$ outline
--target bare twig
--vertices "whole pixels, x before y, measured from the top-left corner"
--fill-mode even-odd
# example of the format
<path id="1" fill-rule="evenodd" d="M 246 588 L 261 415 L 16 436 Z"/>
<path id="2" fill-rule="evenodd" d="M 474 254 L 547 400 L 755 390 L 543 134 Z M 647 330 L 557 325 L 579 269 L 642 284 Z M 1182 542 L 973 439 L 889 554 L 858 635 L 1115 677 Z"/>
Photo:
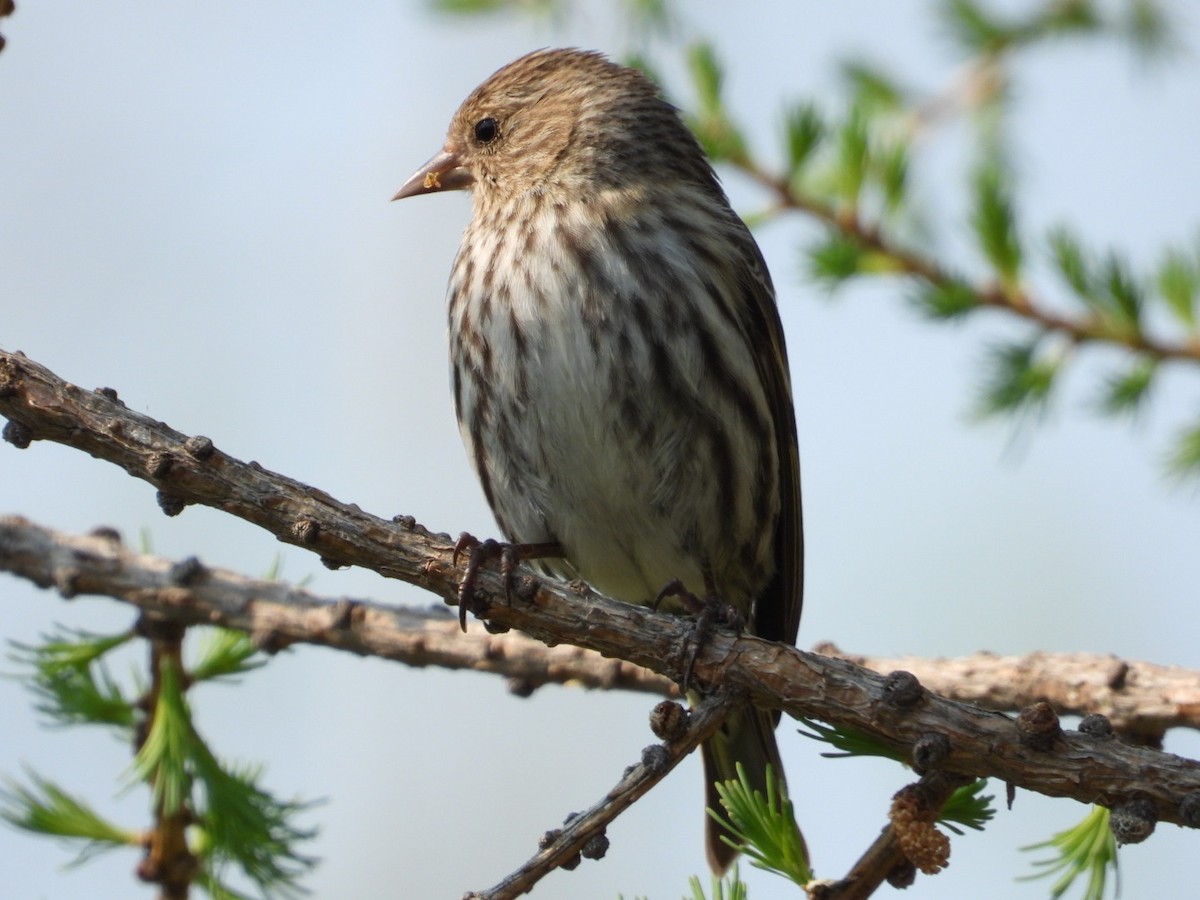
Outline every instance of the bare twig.
<path id="1" fill-rule="evenodd" d="M 491 889 L 467 894 L 463 900 L 507 900 L 528 892 L 541 878 L 558 867 L 574 868 L 581 854 L 590 858 L 601 858 L 607 846 L 604 831 L 608 824 L 657 784 L 703 741 L 716 732 L 735 700 L 728 692 L 722 691 L 705 700 L 689 715 L 686 730 L 679 737 L 645 748 L 640 763 L 627 769 L 620 780 L 604 798 L 584 813 L 569 817 L 563 828 L 546 834 L 538 853 Z"/>

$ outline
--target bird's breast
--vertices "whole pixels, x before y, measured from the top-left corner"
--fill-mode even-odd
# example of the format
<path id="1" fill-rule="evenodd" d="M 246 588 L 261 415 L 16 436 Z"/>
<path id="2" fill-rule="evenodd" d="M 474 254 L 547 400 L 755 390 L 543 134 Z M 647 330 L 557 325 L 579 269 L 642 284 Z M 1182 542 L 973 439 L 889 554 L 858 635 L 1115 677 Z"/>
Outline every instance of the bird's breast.
<path id="1" fill-rule="evenodd" d="M 653 247 L 643 239 L 647 229 L 628 222 L 627 234 L 600 229 L 586 217 L 534 218 L 502 240 L 488 227 L 486 240 L 469 228 L 449 286 L 449 320 L 455 398 L 463 437 L 501 526 L 511 540 L 559 540 L 576 570 L 597 589 L 637 603 L 650 598 L 668 581 L 679 577 L 700 593 L 702 566 L 713 565 L 731 574 L 728 590 L 749 591 L 770 567 L 770 535 L 778 509 L 774 448 L 766 400 L 754 373 L 753 352 L 720 306 L 730 298 L 711 296 L 723 283 L 718 273 L 704 273 L 682 240 L 674 236 Z"/>

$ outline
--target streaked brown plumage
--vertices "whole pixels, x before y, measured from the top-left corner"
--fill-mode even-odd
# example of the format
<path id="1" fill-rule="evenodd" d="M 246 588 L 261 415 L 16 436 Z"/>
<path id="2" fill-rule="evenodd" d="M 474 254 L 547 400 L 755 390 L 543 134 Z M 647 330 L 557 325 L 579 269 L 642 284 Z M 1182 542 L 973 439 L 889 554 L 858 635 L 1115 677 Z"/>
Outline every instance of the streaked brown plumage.
<path id="1" fill-rule="evenodd" d="M 545 569 L 631 603 L 647 604 L 674 578 L 700 596 L 709 590 L 744 613 L 752 634 L 794 644 L 801 612 L 803 551 L 796 435 L 786 355 L 770 277 L 752 236 L 730 206 L 698 143 L 649 79 L 594 52 L 546 49 L 502 67 L 470 95 L 453 118 L 445 147 L 406 183 L 396 198 L 441 190 L 470 189 L 474 208 L 449 283 L 449 321 L 454 397 L 464 442 L 505 537 L 523 543 L 560 542 L 566 559 L 544 561 Z M 777 716 L 748 708 L 729 717 L 723 731 L 703 746 L 709 806 L 718 805 L 711 782 L 733 777 L 738 760 L 761 788 L 767 762 L 782 774 L 774 733 Z M 709 822 L 708 852 L 713 869 L 723 872 L 734 855 Z"/>

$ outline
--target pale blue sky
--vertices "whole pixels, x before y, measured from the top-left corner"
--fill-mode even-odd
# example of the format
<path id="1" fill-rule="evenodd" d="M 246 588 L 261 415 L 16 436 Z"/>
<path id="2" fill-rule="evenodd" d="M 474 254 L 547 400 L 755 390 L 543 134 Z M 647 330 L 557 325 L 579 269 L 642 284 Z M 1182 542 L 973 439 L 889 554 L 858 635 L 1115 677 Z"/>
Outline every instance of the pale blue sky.
<path id="1" fill-rule="evenodd" d="M 86 4 L 26 2 L 2 28 L 10 43 L 0 58 L 0 267 L 3 289 L 0 347 L 22 350 L 83 387 L 113 386 L 132 407 L 381 515 L 408 513 L 435 530 L 495 532 L 456 435 L 446 376 L 443 288 L 470 202 L 460 195 L 387 203 L 407 175 L 440 146 L 449 116 L 466 93 L 499 65 L 539 45 L 574 44 L 621 53 L 629 37 L 598 1 L 559 29 L 524 21 L 439 19 L 418 3 L 295 4 L 272 0 L 177 5 L 131 0 Z M 1013 444 L 1005 427 L 972 425 L 968 417 L 985 342 L 1017 331 L 998 318 L 947 329 L 917 322 L 893 285 L 850 291 L 832 304 L 803 280 L 798 249 L 810 227 L 777 222 L 758 235 L 776 280 L 789 343 L 800 427 L 809 564 L 802 646 L 829 639 L 854 652 L 958 655 L 974 651 L 1087 650 L 1200 668 L 1195 622 L 1200 534 L 1198 497 L 1161 477 L 1166 438 L 1198 410 L 1195 373 L 1172 375 L 1139 427 L 1096 420 L 1085 410 L 1090 388 L 1115 353 L 1088 354 L 1049 423 Z M 597 799 L 649 741 L 646 698 L 545 689 L 528 702 L 509 698 L 498 679 L 407 668 L 299 647 L 230 690 L 212 686 L 193 697 L 202 730 L 221 754 L 268 762 L 267 785 L 281 794 L 328 798 L 311 816 L 324 862 L 310 882 L 317 898 L 453 897 L 492 884 L 532 851 L 538 834 Z M 1191 50 L 1166 68 L 1146 70 L 1110 43 L 1041 48 L 1019 64 L 1014 129 L 1025 219 L 1036 228 L 1067 220 L 1098 246 L 1119 245 L 1149 263 L 1164 243 L 1197 233 L 1200 69 Z M 695 31 L 718 36 L 738 117 L 770 152 L 784 98 L 814 96 L 835 104 L 834 61 L 860 51 L 927 88 L 946 82 L 960 62 L 919 1 L 692 4 Z M 314 591 L 420 605 L 431 598 L 362 572 L 327 572 L 314 557 L 208 509 L 163 518 L 147 485 L 73 451 L 41 443 L 24 452 L 0 446 L 0 508 L 67 531 L 114 524 L 133 543 L 146 528 L 158 552 L 260 574 L 281 554 L 285 578 L 311 577 Z M 551 878 L 535 896 L 676 898 L 702 866 L 700 767 L 690 762 L 613 828 L 609 859 Z M 836 877 L 868 845 L 905 773 L 890 764 L 826 760 L 785 726 L 780 738 L 819 874 Z M 146 821 L 140 791 L 109 803 L 129 751 L 104 735 L 39 729 L 19 682 L 2 680 L 0 773 L 17 774 L 23 762 L 83 792 L 133 828 Z M 1017 849 L 1081 818 L 1084 808 L 1023 794 L 986 834 L 955 839 L 951 869 L 917 886 L 921 897 L 1044 897 L 1046 884 L 1012 882 L 1028 861 Z M 68 873 L 59 847 L 0 829 L 8 897 L 98 898 L 152 895 L 132 882 L 133 854 L 117 854 Z M 62 600 L 7 579 L 5 638 L 29 643 L 54 622 L 114 631 L 130 623 L 129 611 L 103 599 Z M 1165 825 L 1153 840 L 1122 855 L 1126 897 L 1184 898 L 1174 879 L 1194 853 L 1196 836 Z M 957 180 L 964 140 L 954 128 L 933 138 L 930 163 L 916 171 L 948 247 L 967 247 Z M 736 205 L 751 212 L 762 198 L 736 177 L 727 182 Z M 780 882 L 755 874 L 753 898 L 794 896 Z M 1200 42 L 1194 9 L 1179 34 L 1194 52 Z M 1196 757 L 1200 740 L 1182 735 L 1170 746 Z"/>

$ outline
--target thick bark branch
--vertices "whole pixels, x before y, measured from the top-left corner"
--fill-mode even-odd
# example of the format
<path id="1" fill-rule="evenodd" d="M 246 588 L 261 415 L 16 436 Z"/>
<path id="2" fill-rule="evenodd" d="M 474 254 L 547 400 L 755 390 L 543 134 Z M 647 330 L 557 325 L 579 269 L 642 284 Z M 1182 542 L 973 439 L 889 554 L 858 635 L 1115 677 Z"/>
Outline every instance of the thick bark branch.
<path id="1" fill-rule="evenodd" d="M 16 517 L 0 518 L 0 567 L 44 587 L 54 586 L 66 594 L 89 593 L 124 600 L 156 614 L 189 622 L 215 622 L 250 633 L 267 650 L 293 643 L 317 644 L 419 666 L 474 670 L 507 677 L 514 692 L 526 694 L 546 684 L 570 684 L 585 688 L 630 690 L 677 698 L 679 691 L 669 679 L 632 664 L 569 645 L 548 646 L 518 632 L 492 634 L 475 621 L 464 636 L 444 606 L 432 606 L 426 610 L 391 608 L 365 600 L 320 597 L 282 582 L 253 579 L 233 572 L 198 567 L 122 549 L 109 531 L 82 537 L 56 532 Z M 877 657 L 849 654 L 829 643 L 813 648 L 820 655 L 842 658 L 882 674 L 901 669 L 915 674 L 927 688 L 950 699 L 976 703 L 993 710 L 1014 712 L 1039 700 L 1048 700 L 1061 714 L 1104 714 L 1118 731 L 1134 735 L 1143 743 L 1174 727 L 1200 728 L 1200 672 L 1103 655 L 1035 653 L 1017 657 L 980 653 L 961 658 Z M 353 616 L 354 630 L 337 626 Z"/>
<path id="2" fill-rule="evenodd" d="M 186 624 L 213 624 L 249 633 L 259 647 L 271 653 L 294 643 L 308 643 L 398 661 L 411 666 L 474 670 L 507 677 L 514 692 L 525 694 L 547 683 L 570 684 L 587 688 L 632 690 L 670 697 L 680 696 L 673 682 L 642 667 L 568 644 L 550 647 L 520 633 L 490 634 L 479 621 L 469 621 L 466 635 L 444 605 L 420 609 L 388 607 L 366 600 L 321 597 L 283 582 L 250 578 L 230 571 L 205 567 L 193 558 L 177 562 L 128 550 L 113 531 L 101 528 L 88 535 L 70 535 L 50 530 L 15 516 L 0 516 L 0 568 L 44 588 L 53 587 L 68 598 L 82 594 L 101 595 L 125 601 L 156 617 Z"/>
<path id="3" fill-rule="evenodd" d="M 859 730 L 904 753 L 925 735 L 944 734 L 951 748 L 942 768 L 953 774 L 996 778 L 1044 794 L 1113 806 L 1139 794 L 1153 804 L 1160 820 L 1195 826 L 1181 810 L 1200 806 L 1186 797 L 1200 791 L 1200 765 L 1170 754 L 1072 732 L 1060 734 L 1037 750 L 1009 717 L 924 692 L 909 706 L 891 702 L 884 678 L 847 661 L 818 656 L 751 637 L 716 631 L 696 656 L 693 674 L 697 684 L 722 685 L 744 691 L 755 704 Z M 115 463 L 159 488 L 167 512 L 178 512 L 188 503 L 205 503 L 251 521 L 285 541 L 307 547 L 334 564 L 356 564 L 424 588 L 453 603 L 462 572 L 452 564 L 450 539 L 427 532 L 410 520 L 385 521 L 295 481 L 216 451 L 206 439 L 190 438 L 130 410 L 112 396 L 67 385 L 48 370 L 20 356 L 0 352 L 0 413 L 11 419 L 4 435 L 19 447 L 35 439 L 52 439 Z M 514 603 L 508 604 L 499 575 L 490 569 L 480 572 L 478 601 L 493 629 L 515 628 L 549 644 L 571 643 L 648 668 L 675 681 L 682 676 L 691 629 L 689 622 L 594 595 L 581 596 L 565 585 L 539 579 L 521 569 Z M 163 587 L 174 587 L 174 615 L 201 621 L 192 586 L 164 581 Z M 330 621 L 330 630 L 350 633 L 346 640 L 362 642 L 353 604 L 345 604 L 346 613 Z M 77 592 L 86 586 L 69 572 L 51 579 Z"/>
<path id="4" fill-rule="evenodd" d="M 814 647 L 815 652 L 848 660 L 878 672 L 905 670 L 917 676 L 928 689 L 957 700 L 977 703 L 990 709 L 1015 711 L 1040 700 L 1048 701 L 1060 714 L 1101 714 L 1108 717 L 1116 730 L 1150 744 L 1158 744 L 1167 730 L 1178 727 L 1200 728 L 1200 673 L 1183 668 L 1126 660 L 1108 654 L 1036 652 L 1022 656 L 1001 656 L 984 652 L 961 658 L 875 657 L 844 653 L 830 643 Z"/>

